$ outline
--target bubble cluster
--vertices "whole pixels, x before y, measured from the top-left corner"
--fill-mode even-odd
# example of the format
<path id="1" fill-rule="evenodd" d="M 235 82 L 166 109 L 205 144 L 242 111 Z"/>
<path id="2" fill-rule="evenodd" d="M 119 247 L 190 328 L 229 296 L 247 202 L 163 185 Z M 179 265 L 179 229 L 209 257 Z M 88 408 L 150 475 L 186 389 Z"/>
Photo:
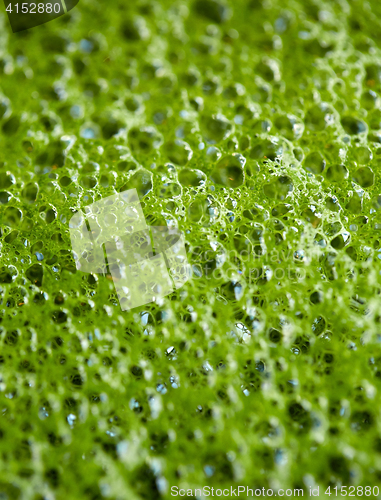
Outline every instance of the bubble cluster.
<path id="1" fill-rule="evenodd" d="M 381 477 L 378 425 L 380 378 L 381 203 L 380 20 L 371 3 L 351 2 L 208 0 L 112 2 L 81 0 L 78 7 L 57 21 L 15 35 L 9 31 L 4 13 L 0 18 L 0 331 L 1 465 L 0 496 L 8 499 L 83 498 L 157 498 L 170 496 L 170 485 L 194 488 L 209 484 L 218 487 L 242 484 L 258 487 L 297 488 L 378 484 Z M 184 233 L 193 279 L 161 301 L 122 312 L 111 276 L 77 272 L 71 249 L 69 220 L 80 210 L 104 198 L 134 188 L 138 192 L 147 225 L 177 227 Z"/>

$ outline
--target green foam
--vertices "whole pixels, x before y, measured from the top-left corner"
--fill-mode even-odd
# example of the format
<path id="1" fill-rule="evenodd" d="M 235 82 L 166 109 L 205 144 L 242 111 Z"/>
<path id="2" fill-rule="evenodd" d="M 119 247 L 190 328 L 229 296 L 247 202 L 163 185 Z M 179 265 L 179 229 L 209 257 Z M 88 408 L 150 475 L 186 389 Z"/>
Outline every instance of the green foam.
<path id="1" fill-rule="evenodd" d="M 170 486 L 190 487 L 244 485 L 260 488 L 306 488 L 310 485 L 378 485 L 381 478 L 381 444 L 379 432 L 381 358 L 380 353 L 381 227 L 380 212 L 381 112 L 380 20 L 376 2 L 248 1 L 223 2 L 219 0 L 135 2 L 83 0 L 64 18 L 22 33 L 12 35 L 4 11 L 0 18 L 0 151 L 1 281 L 0 424 L 1 499 L 139 499 L 170 498 Z M 111 278 L 76 272 L 67 224 L 77 209 L 132 187 L 138 190 L 147 225 L 177 224 L 184 234 L 194 278 L 162 302 L 122 313 Z"/>

